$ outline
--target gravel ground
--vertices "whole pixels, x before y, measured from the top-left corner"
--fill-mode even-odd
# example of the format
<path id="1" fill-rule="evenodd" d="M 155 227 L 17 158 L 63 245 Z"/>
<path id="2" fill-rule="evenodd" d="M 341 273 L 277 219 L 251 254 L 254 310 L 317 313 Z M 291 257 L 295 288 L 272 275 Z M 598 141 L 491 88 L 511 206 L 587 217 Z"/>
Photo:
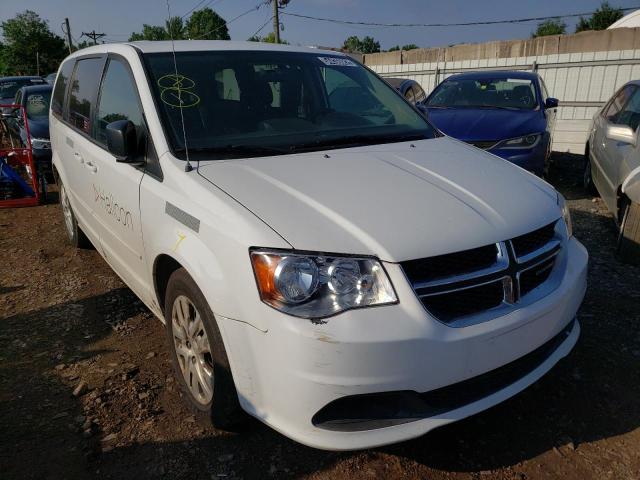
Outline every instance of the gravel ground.
<path id="1" fill-rule="evenodd" d="M 58 205 L 0 211 L 0 473 L 1 479 L 164 478 L 176 479 L 295 478 L 556 479 L 639 479 L 640 471 L 640 268 L 621 264 L 613 254 L 616 237 L 614 222 L 601 201 L 586 196 L 579 187 L 581 158 L 558 155 L 550 179 L 567 197 L 573 214 L 575 234 L 590 251 L 589 290 L 579 315 L 584 330 L 576 349 L 539 382 L 516 397 L 492 409 L 409 442 L 361 452 L 335 453 L 318 451 L 298 445 L 256 421 L 249 421 L 242 432 L 228 433 L 200 426 L 186 409 L 173 379 L 162 327 L 93 250 L 75 251 L 66 244 Z"/>

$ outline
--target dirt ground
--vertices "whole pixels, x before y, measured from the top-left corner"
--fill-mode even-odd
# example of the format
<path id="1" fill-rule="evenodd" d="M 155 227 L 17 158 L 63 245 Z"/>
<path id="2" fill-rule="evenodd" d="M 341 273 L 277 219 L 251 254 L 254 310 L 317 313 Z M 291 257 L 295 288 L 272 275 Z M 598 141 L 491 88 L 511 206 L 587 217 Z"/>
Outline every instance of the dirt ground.
<path id="1" fill-rule="evenodd" d="M 573 214 L 575 234 L 591 253 L 588 295 L 578 315 L 584 331 L 576 349 L 539 382 L 516 397 L 488 411 L 409 442 L 361 452 L 335 453 L 314 450 L 297 444 L 256 421 L 249 421 L 242 433 L 227 433 L 200 426 L 186 409 L 173 380 L 163 328 L 122 283 L 94 250 L 74 250 L 67 245 L 58 204 L 0 211 L 0 479 L 77 479 L 90 478 L 131 479 L 157 478 L 180 479 L 285 478 L 329 479 L 412 478 L 435 479 L 639 479 L 640 471 L 640 268 L 623 265 L 614 257 L 615 227 L 601 200 L 585 196 L 580 187 L 580 159 L 558 155 L 550 180 L 567 196 Z"/>

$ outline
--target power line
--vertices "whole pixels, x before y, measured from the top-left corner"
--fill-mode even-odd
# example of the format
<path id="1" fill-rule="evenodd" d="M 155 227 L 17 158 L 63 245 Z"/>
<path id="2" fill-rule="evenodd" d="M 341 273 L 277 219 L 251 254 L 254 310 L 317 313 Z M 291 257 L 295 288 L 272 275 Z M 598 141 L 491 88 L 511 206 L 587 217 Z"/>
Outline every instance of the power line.
<path id="1" fill-rule="evenodd" d="M 200 38 L 205 37 L 219 30 L 225 26 L 254 11 L 258 10 L 263 6 L 269 3 L 269 1 L 265 0 L 248 10 L 233 18 L 225 23 L 214 29 L 210 31 L 196 37 L 191 40 L 202 39 Z"/>
<path id="2" fill-rule="evenodd" d="M 85 36 L 92 39 L 94 45 L 97 45 L 97 39 L 99 39 L 104 37 L 107 35 L 104 33 L 96 33 L 94 29 L 92 32 L 82 32 L 82 33 L 81 37 Z"/>
<path id="3" fill-rule="evenodd" d="M 354 21 L 322 17 L 317 17 L 306 15 L 287 12 L 282 11 L 281 14 L 304 19 L 350 25 L 360 25 L 378 27 L 444 27 L 485 25 L 506 24 L 522 23 L 574 17 L 590 16 L 596 12 L 574 13 L 570 14 L 512 19 L 502 20 L 480 21 L 452 23 L 386 23 L 366 22 Z M 630 7 L 620 8 L 620 10 L 624 11 L 637 10 L 640 6 Z"/>
<path id="4" fill-rule="evenodd" d="M 273 18 L 273 16 L 270 16 L 260 28 L 254 33 L 248 38 L 251 38 L 256 37 L 271 21 Z"/>
<path id="5" fill-rule="evenodd" d="M 198 8 L 203 9 L 209 6 L 213 7 L 212 6 L 220 4 L 223 0 L 211 0 L 201 0 L 198 4 L 188 11 L 183 15 L 179 18 L 184 18 L 192 12 Z M 207 2 L 203 5 L 201 4 L 205 2 Z"/>

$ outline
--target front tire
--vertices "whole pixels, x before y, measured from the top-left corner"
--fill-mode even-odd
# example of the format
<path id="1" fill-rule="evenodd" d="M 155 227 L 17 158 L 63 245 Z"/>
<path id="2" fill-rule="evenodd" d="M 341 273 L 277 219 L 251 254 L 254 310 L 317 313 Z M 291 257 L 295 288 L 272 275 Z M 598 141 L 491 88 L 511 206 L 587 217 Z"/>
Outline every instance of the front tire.
<path id="1" fill-rule="evenodd" d="M 617 252 L 621 260 L 625 262 L 640 265 L 640 203 L 628 202 L 625 208 L 620 227 Z"/>
<path id="2" fill-rule="evenodd" d="M 586 148 L 585 155 L 585 164 L 583 172 L 583 187 L 586 193 L 593 195 L 597 195 L 597 190 L 593 181 L 592 174 L 592 167 L 588 147 Z"/>
<path id="3" fill-rule="evenodd" d="M 92 244 L 78 225 L 76 218 L 70 203 L 66 188 L 62 181 L 59 179 L 59 197 L 63 218 L 63 222 L 69 241 L 73 247 L 82 249 L 91 248 Z"/>
<path id="4" fill-rule="evenodd" d="M 165 324 L 171 355 L 172 364 L 180 386 L 194 412 L 201 421 L 208 422 L 217 428 L 228 430 L 240 424 L 243 417 L 224 344 L 214 316 L 204 296 L 194 281 L 183 268 L 175 271 L 170 277 L 165 298 Z"/>

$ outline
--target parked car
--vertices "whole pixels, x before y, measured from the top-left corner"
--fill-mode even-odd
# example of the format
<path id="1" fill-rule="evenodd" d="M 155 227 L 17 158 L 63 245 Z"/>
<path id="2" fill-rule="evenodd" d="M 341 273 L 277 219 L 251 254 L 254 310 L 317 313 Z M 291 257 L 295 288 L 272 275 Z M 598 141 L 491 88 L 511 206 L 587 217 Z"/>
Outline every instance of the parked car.
<path id="1" fill-rule="evenodd" d="M 597 190 L 619 226 L 618 252 L 624 260 L 640 264 L 640 143 L 638 139 L 638 126 L 640 122 L 640 81 L 636 80 L 628 83 L 621 88 L 593 118 L 585 153 L 584 187 L 593 193 Z"/>
<path id="2" fill-rule="evenodd" d="M 558 100 L 549 96 L 543 80 L 536 73 L 516 71 L 484 71 L 452 75 L 438 85 L 425 101 L 430 121 L 444 133 L 499 156 L 540 176 L 547 172 Z"/>
<path id="3" fill-rule="evenodd" d="M 31 85 L 39 85 L 47 83 L 42 77 L 36 76 L 14 76 L 12 77 L 0 77 L 0 105 L 6 104 L 10 104 L 13 100 L 17 92 L 22 86 Z"/>
<path id="4" fill-rule="evenodd" d="M 54 72 L 44 77 L 45 81 L 49 84 L 52 85 L 55 83 L 56 73 L 57 72 Z"/>
<path id="5" fill-rule="evenodd" d="M 427 112 L 424 103 L 427 97 L 419 83 L 414 80 L 410 79 L 401 78 L 385 77 L 384 80 L 397 90 L 410 102 L 423 112 Z"/>
<path id="6" fill-rule="evenodd" d="M 9 117 L 7 122 L 9 126 L 21 140 L 23 145 L 27 145 L 27 126 L 29 131 L 33 157 L 40 174 L 50 177 L 51 171 L 51 149 L 49 131 L 49 110 L 52 91 L 52 86 L 45 83 L 40 85 L 24 86 L 16 93 L 13 103 L 24 106 L 28 125 L 25 125 L 21 116 Z"/>
<path id="7" fill-rule="evenodd" d="M 242 409 L 297 441 L 318 448 L 339 450 L 366 448 L 412 438 L 495 405 L 534 383 L 573 349 L 581 330 L 575 316 L 586 289 L 587 250 L 572 236 L 570 213 L 563 197 L 547 183 L 491 155 L 440 134 L 379 77 L 345 54 L 308 48 L 248 42 L 197 41 L 157 42 L 100 45 L 75 52 L 62 63 L 51 102 L 50 129 L 64 222 L 72 245 L 94 244 L 115 271 L 165 325 L 172 361 L 184 396 L 199 416 L 222 428 L 235 424 Z M 358 113 L 343 91 L 358 91 L 367 108 Z"/>

